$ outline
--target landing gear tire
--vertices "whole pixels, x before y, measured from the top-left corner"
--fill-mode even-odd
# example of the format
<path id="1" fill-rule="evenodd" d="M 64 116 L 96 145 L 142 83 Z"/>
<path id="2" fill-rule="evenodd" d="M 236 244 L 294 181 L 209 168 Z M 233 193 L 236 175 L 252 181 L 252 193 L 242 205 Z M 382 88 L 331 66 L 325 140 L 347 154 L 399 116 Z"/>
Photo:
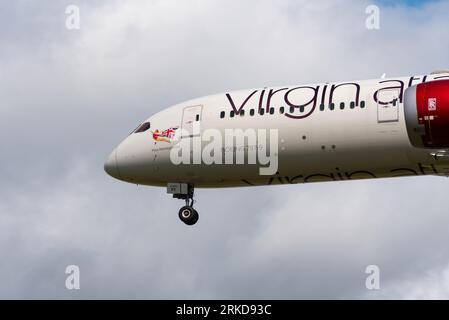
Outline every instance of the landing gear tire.
<path id="1" fill-rule="evenodd" d="M 182 221 L 187 225 L 193 225 L 197 222 L 199 218 L 199 214 L 198 213 L 193 207 L 189 206 L 183 206 L 179 211 L 179 217 L 181 221 Z"/>

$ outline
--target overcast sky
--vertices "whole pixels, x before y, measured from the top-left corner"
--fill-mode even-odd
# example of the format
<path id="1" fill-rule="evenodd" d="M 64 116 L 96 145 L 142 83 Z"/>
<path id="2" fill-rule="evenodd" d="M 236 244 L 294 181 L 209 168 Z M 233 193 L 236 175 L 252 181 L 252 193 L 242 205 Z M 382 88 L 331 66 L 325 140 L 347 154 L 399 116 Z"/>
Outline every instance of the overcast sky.
<path id="1" fill-rule="evenodd" d="M 449 209 L 448 202 L 449 180 L 441 177 L 421 177 L 251 188 L 196 190 L 200 221 L 191 229 L 178 220 L 177 212 L 183 201 L 172 199 L 163 188 L 139 187 L 112 179 L 102 170 L 107 154 L 137 125 L 152 114 L 180 101 L 213 93 L 252 87 L 375 78 L 385 73 L 389 76 L 421 74 L 449 67 L 449 1 L 380 1 L 380 30 L 368 30 L 365 26 L 367 1 L 351 0 L 297 1 L 168 0 L 150 1 L 0 1 L 0 141 L 2 147 L 0 173 L 0 298 L 176 298 L 180 299 L 251 298 L 449 298 Z M 65 287 L 65 267 L 72 264 L 81 267 L 81 290 L 69 292 Z M 381 290 L 369 292 L 365 287 L 365 267 L 372 264 L 380 266 Z M 66 7 L 71 3 L 80 8 L 80 30 L 66 29 Z"/>

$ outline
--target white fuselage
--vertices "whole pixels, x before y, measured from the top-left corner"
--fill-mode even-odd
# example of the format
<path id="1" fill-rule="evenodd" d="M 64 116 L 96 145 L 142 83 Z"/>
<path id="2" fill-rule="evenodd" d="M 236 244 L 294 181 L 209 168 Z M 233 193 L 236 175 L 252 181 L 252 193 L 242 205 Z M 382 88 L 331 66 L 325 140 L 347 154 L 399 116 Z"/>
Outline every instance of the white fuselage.
<path id="1" fill-rule="evenodd" d="M 107 172 L 118 179 L 137 184 L 163 186 L 170 182 L 185 182 L 198 187 L 225 187 L 255 185 L 282 184 L 415 175 L 449 175 L 449 157 L 445 155 L 446 150 L 417 148 L 410 143 L 404 115 L 404 98 L 406 89 L 420 83 L 449 78 L 449 73 L 398 78 L 253 89 L 214 95 L 188 101 L 168 108 L 148 118 L 144 123 L 150 123 L 146 131 L 131 134 L 114 150 L 105 166 Z M 216 129 L 225 136 L 225 129 L 276 129 L 278 133 L 278 164 L 276 172 L 270 175 L 260 175 L 259 164 L 174 164 L 169 154 L 181 139 L 201 139 L 201 134 L 209 129 Z M 172 139 L 171 130 L 183 129 L 190 130 L 195 122 L 200 128 L 200 133 Z M 245 148 L 258 148 L 259 140 L 256 145 L 246 142 Z M 235 149 L 223 147 L 223 153 L 234 153 Z M 202 140 L 201 147 L 208 143 Z"/>

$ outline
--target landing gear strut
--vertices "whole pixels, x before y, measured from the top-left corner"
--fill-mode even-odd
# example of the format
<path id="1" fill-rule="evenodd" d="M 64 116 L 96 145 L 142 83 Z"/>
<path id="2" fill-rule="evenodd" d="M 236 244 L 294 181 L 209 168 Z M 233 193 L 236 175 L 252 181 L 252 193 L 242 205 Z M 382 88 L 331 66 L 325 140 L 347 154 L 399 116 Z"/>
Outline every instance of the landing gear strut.
<path id="1" fill-rule="evenodd" d="M 185 206 L 181 207 L 179 211 L 178 215 L 181 221 L 182 221 L 187 225 L 193 225 L 197 222 L 199 218 L 199 214 L 193 207 L 194 201 L 193 197 L 194 193 L 194 189 L 193 185 L 188 184 L 184 183 L 169 183 L 167 186 L 167 193 L 173 194 L 173 198 L 181 199 L 185 199 Z"/>

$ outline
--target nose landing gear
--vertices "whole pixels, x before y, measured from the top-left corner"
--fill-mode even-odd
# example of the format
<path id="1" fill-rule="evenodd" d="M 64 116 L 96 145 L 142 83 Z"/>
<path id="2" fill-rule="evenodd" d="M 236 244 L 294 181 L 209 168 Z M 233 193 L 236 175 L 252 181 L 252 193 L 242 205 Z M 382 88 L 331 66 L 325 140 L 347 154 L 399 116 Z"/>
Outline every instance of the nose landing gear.
<path id="1" fill-rule="evenodd" d="M 197 222 L 199 218 L 199 214 L 193 207 L 194 202 L 193 197 L 194 193 L 194 189 L 193 185 L 188 184 L 184 183 L 169 183 L 167 186 L 167 193 L 173 194 L 173 198 L 181 199 L 185 199 L 185 206 L 181 207 L 179 211 L 178 215 L 181 221 L 182 221 L 187 225 L 193 225 Z"/>

